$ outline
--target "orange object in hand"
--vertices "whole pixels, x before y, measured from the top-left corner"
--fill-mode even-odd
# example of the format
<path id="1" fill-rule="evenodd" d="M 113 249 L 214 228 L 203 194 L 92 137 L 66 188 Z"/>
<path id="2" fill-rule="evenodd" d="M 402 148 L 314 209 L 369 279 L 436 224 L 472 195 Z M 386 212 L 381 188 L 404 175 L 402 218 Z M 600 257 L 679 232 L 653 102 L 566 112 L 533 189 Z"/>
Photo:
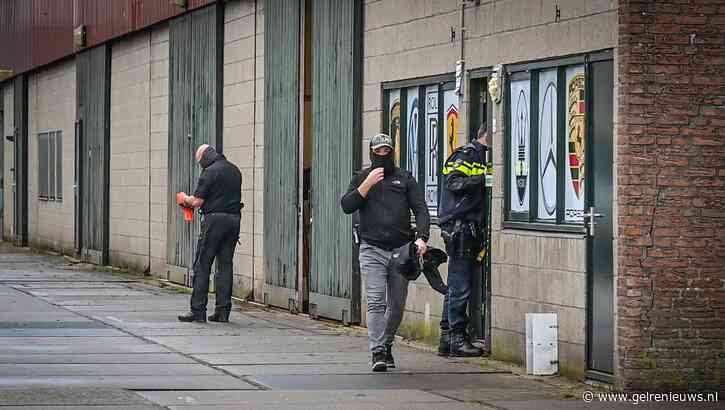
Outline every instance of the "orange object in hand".
<path id="1" fill-rule="evenodd" d="M 187 207 L 185 203 L 185 200 L 187 196 L 185 192 L 181 192 L 177 193 L 176 197 L 176 201 L 179 206 L 181 206 L 184 214 L 184 220 L 188 222 L 189 221 L 193 220 L 193 208 Z"/>

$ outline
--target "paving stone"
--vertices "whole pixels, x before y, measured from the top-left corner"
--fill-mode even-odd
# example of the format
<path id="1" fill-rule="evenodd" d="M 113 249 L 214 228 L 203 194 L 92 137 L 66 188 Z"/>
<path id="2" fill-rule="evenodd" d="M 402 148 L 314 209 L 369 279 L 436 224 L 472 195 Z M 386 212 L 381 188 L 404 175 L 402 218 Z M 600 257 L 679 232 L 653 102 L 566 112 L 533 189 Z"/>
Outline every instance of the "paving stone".
<path id="1" fill-rule="evenodd" d="M 198 376 L 77 376 L 9 377 L 0 377 L 0 389 L 43 387 L 59 387 L 63 386 L 74 387 L 115 387 L 133 390 L 153 390 L 188 389 L 195 390 L 202 389 L 206 390 L 213 389 L 256 389 L 257 387 L 242 380 L 230 376 L 206 375 L 202 377 Z"/>
<path id="2" fill-rule="evenodd" d="M 4 410 L 5 406 L 29 406 L 52 405 L 81 405 L 85 406 L 92 405 L 122 405 L 149 404 L 148 401 L 138 394 L 120 389 L 96 388 L 92 389 L 84 388 L 48 389 L 39 388 L 27 389 L 0 390 L 0 406 Z"/>
<path id="3" fill-rule="evenodd" d="M 210 367 L 198 364 L 70 364 L 66 363 L 60 364 L 0 364 L 0 375 L 7 377 L 29 376 L 33 377 L 40 376 L 130 376 L 178 376 L 201 375 L 221 375 L 222 373 Z"/>
<path id="4" fill-rule="evenodd" d="M 248 379 L 274 390 L 326 390 L 353 389 L 360 386 L 364 386 L 368 389 L 419 389 L 429 391 L 437 391 L 465 389 L 490 388 L 504 386 L 512 386 L 516 384 L 525 386 L 529 384 L 503 374 L 417 374 L 386 372 L 354 375 L 274 375 L 251 376 Z"/>
<path id="5" fill-rule="evenodd" d="M 357 389 L 353 390 L 340 390 L 336 391 L 324 390 L 296 391 L 173 391 L 139 392 L 140 395 L 153 402 L 166 406 L 209 405 L 243 405 L 253 408 L 274 403 L 288 403 L 313 405 L 320 403 L 454 403 L 454 401 L 444 397 L 417 390 L 374 390 Z"/>
<path id="6" fill-rule="evenodd" d="M 149 353 L 127 354 L 91 354 L 81 353 L 79 354 L 18 354 L 12 355 L 4 354 L 0 354 L 0 363 L 31 364 L 35 363 L 42 364 L 185 364 L 192 364 L 197 362 L 191 359 L 176 353 Z"/>

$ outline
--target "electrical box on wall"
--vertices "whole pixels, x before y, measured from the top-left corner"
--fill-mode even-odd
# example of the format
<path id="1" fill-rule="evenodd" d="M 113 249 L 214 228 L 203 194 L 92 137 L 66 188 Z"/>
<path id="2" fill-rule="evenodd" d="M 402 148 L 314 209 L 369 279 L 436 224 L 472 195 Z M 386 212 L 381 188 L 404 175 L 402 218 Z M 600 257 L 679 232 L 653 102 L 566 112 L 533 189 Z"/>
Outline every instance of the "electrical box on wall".
<path id="1" fill-rule="evenodd" d="M 538 375 L 553 375 L 558 373 L 558 319 L 556 313 L 526 313 L 526 362 L 527 374 Z"/>

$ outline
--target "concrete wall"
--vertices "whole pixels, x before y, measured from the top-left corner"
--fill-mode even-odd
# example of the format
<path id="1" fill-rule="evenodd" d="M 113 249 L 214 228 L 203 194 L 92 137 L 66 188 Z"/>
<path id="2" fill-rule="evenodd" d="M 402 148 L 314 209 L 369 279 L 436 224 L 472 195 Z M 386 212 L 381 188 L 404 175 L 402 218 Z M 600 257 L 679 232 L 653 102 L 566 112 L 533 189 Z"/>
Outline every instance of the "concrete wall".
<path id="1" fill-rule="evenodd" d="M 12 135 L 14 128 L 14 92 L 12 82 L 6 82 L 0 86 L 0 98 L 3 98 L 4 103 L 3 107 L 4 115 L 4 122 L 2 132 L 2 141 L 0 142 L 4 147 L 4 162 L 3 166 L 4 180 L 3 185 L 0 189 L 2 189 L 4 194 L 4 219 L 2 237 L 6 240 L 11 240 L 12 227 L 13 221 L 13 199 L 12 186 L 13 174 L 11 170 L 13 166 L 13 153 L 14 147 L 12 142 L 6 140 L 5 136 Z"/>
<path id="2" fill-rule="evenodd" d="M 151 63 L 150 58 L 151 34 L 146 31 L 123 38 L 113 44 L 111 50 L 110 166 L 109 261 L 113 265 L 130 267 L 135 270 L 143 272 L 149 264 L 149 239 L 150 235 L 149 214 L 149 199 L 150 127 L 150 99 Z"/>
<path id="3" fill-rule="evenodd" d="M 492 348 L 496 357 L 522 363 L 524 356 L 524 315 L 528 312 L 555 312 L 559 314 L 560 358 L 562 372 L 581 376 L 584 368 L 585 316 L 585 242 L 582 236 L 561 234 L 540 234 L 502 228 L 503 202 L 503 104 L 493 108 L 498 127 L 491 139 L 494 153 L 495 179 L 493 211 L 492 324 Z M 521 62 L 616 47 L 617 31 L 616 0 L 568 0 L 562 1 L 504 0 L 500 1 L 482 1 L 480 5 L 467 8 L 465 12 L 466 31 L 465 58 L 468 69 Z M 455 60 L 460 58 L 459 44 L 451 42 L 451 27 L 457 30 L 456 40 L 460 39 L 458 0 L 380 0 L 366 2 L 364 8 L 364 55 L 363 136 L 370 136 L 382 130 L 381 83 L 455 72 Z M 403 330 L 431 335 L 437 330 L 424 327 L 439 320 L 441 297 L 422 284 L 415 283 L 411 287 Z M 462 101 L 459 108 L 460 122 L 459 133 L 465 133 L 467 104 Z M 443 246 L 434 227 L 432 245 Z M 560 21 L 555 21 L 556 3 L 560 10 Z"/>
<path id="4" fill-rule="evenodd" d="M 30 245 L 49 248 L 64 252 L 71 253 L 74 246 L 74 198 L 73 193 L 74 173 L 76 90 L 76 72 L 74 59 L 69 59 L 34 72 L 28 78 L 28 233 Z M 38 133 L 59 130 L 62 134 L 62 201 L 47 201 L 38 199 L 39 180 Z"/>
<path id="5" fill-rule="evenodd" d="M 254 263 L 257 259 L 261 261 L 262 245 L 261 219 L 262 203 L 258 193 L 263 192 L 262 148 L 263 140 L 257 137 L 263 135 L 262 125 L 264 86 L 263 47 L 264 43 L 260 36 L 264 29 L 263 11 L 259 3 L 255 8 L 255 1 L 228 1 L 225 6 L 224 49 L 224 115 L 223 134 L 224 152 L 228 159 L 239 167 L 242 173 L 242 200 L 245 206 L 241 214 L 240 243 L 237 247 L 234 260 L 234 295 L 241 297 L 247 297 L 254 293 L 261 299 L 264 274 L 255 270 L 262 263 Z"/>

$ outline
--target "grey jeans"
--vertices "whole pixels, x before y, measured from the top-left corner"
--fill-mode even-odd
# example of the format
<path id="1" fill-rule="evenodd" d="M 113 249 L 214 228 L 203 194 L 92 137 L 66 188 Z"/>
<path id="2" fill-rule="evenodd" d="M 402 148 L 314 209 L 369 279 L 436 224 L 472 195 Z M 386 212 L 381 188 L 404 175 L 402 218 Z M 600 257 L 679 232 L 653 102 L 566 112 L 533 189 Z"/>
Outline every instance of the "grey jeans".
<path id="1" fill-rule="evenodd" d="M 408 280 L 398 274 L 389 274 L 388 266 L 392 253 L 364 242 L 360 245 L 360 253 L 359 257 L 361 270 L 366 279 L 367 309 L 367 325 L 371 352 L 383 351 L 387 345 L 391 345 L 402 319 L 405 307 L 408 290 Z"/>

